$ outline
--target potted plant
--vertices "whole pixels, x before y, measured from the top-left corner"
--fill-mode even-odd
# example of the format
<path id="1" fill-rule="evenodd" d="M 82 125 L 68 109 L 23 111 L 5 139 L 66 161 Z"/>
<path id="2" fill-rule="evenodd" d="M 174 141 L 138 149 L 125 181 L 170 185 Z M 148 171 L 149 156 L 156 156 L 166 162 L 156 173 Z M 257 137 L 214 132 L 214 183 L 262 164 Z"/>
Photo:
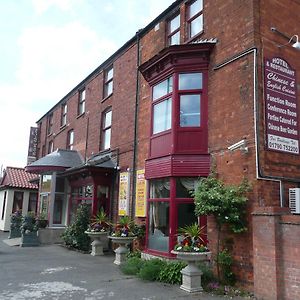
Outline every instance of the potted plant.
<path id="1" fill-rule="evenodd" d="M 21 210 L 17 210 L 11 215 L 10 228 L 10 233 L 8 239 L 17 238 L 21 237 L 21 229 L 20 229 L 22 221 L 22 212 Z"/>
<path id="2" fill-rule="evenodd" d="M 93 256 L 104 255 L 103 251 L 104 243 L 103 238 L 108 235 L 110 227 L 110 224 L 107 217 L 106 213 L 105 213 L 103 208 L 101 208 L 98 214 L 94 216 L 91 220 L 91 222 L 88 228 L 85 232 L 93 241 L 91 244 L 92 246 L 92 250 L 91 255 Z"/>
<path id="3" fill-rule="evenodd" d="M 179 260 L 187 261 L 187 266 L 181 271 L 182 275 L 182 285 L 179 287 L 182 289 L 189 292 L 196 292 L 204 290 L 201 285 L 201 277 L 202 273 L 200 269 L 196 266 L 196 262 L 201 261 L 210 260 L 211 253 L 207 247 L 203 238 L 202 237 L 205 226 L 200 227 L 197 223 L 190 225 L 178 229 L 178 234 L 180 238 L 180 242 L 176 245 L 171 253 L 175 254 Z"/>
<path id="4" fill-rule="evenodd" d="M 23 247 L 34 246 L 38 246 L 39 244 L 38 235 L 37 237 L 38 225 L 35 216 L 34 212 L 30 212 L 26 214 L 28 215 L 22 217 L 21 232 L 22 236 L 21 237 L 21 241 L 20 246 Z"/>
<path id="5" fill-rule="evenodd" d="M 118 265 L 122 264 L 125 261 L 127 253 L 129 252 L 129 249 L 125 246 L 131 243 L 136 237 L 134 230 L 134 222 L 130 217 L 125 215 L 126 216 L 121 216 L 118 222 L 114 227 L 114 228 L 109 237 L 112 241 L 113 242 L 119 245 L 119 247 L 115 250 L 114 250 L 116 255 L 114 263 Z"/>

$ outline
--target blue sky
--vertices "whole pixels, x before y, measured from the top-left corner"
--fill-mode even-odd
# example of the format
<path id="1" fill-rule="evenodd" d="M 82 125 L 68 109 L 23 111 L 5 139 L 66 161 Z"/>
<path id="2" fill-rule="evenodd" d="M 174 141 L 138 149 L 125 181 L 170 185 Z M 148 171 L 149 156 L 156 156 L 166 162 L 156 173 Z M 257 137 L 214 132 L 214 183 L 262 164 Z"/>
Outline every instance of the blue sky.
<path id="1" fill-rule="evenodd" d="M 35 122 L 76 85 L 135 34 L 137 30 L 144 27 L 171 4 L 175 0 L 0 0 L 0 104 L 0 168 L 7 166 L 24 167 L 26 163 L 30 125 L 35 127 Z"/>

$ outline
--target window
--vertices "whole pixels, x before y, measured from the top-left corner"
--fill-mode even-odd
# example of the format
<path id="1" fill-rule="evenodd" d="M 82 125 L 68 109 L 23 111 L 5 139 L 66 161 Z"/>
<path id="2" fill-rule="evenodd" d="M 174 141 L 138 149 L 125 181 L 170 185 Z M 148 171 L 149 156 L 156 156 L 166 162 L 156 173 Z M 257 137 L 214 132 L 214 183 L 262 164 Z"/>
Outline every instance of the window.
<path id="1" fill-rule="evenodd" d="M 67 122 L 67 105 L 68 104 L 64 103 L 61 108 L 61 126 L 65 126 Z"/>
<path id="2" fill-rule="evenodd" d="M 13 205 L 13 209 L 12 211 L 13 213 L 19 210 L 22 210 L 23 200 L 23 192 L 14 192 Z"/>
<path id="3" fill-rule="evenodd" d="M 85 111 L 85 106 L 86 94 L 86 90 L 84 89 L 80 91 L 79 92 L 79 98 L 78 111 L 78 115 L 80 115 L 84 113 Z"/>
<path id="4" fill-rule="evenodd" d="M 111 138 L 111 132 L 112 116 L 112 112 L 111 110 L 107 110 L 109 111 L 104 112 L 103 116 L 102 131 L 102 148 L 103 150 L 108 149 L 110 148 Z"/>
<path id="5" fill-rule="evenodd" d="M 201 98 L 200 91 L 202 88 L 202 73 L 188 73 L 186 74 L 179 74 L 179 91 L 180 95 L 179 97 L 180 123 L 180 127 L 199 127 L 201 124 Z"/>
<path id="6" fill-rule="evenodd" d="M 104 98 L 108 97 L 109 96 L 113 93 L 113 66 L 111 66 L 105 71 L 104 86 Z"/>
<path id="7" fill-rule="evenodd" d="M 48 154 L 53 152 L 54 150 L 54 145 L 53 141 L 49 141 L 48 146 Z"/>
<path id="8" fill-rule="evenodd" d="M 67 149 L 69 150 L 73 150 L 74 142 L 74 130 L 70 130 L 69 132 L 68 130 L 67 141 Z"/>
<path id="9" fill-rule="evenodd" d="M 191 3 L 188 7 L 187 11 L 188 11 L 187 15 L 188 31 L 188 38 L 192 38 L 203 31 L 203 12 L 202 14 L 203 8 L 203 0 L 196 0 Z"/>
<path id="10" fill-rule="evenodd" d="M 178 14 L 168 22 L 168 45 L 176 45 L 180 44 L 180 14 Z"/>
<path id="11" fill-rule="evenodd" d="M 153 135 L 167 130 L 171 128 L 172 103 L 172 98 L 170 98 L 170 93 L 172 93 L 173 88 L 172 77 L 171 77 L 158 84 L 153 87 L 153 102 L 154 100 L 153 107 Z"/>
<path id="12" fill-rule="evenodd" d="M 48 135 L 52 133 L 53 127 L 53 115 L 52 113 L 48 115 L 48 127 L 47 131 Z"/>
<path id="13" fill-rule="evenodd" d="M 37 202 L 38 194 L 36 193 L 30 192 L 29 196 L 28 211 L 28 212 L 32 211 L 30 212 L 37 212 Z"/>

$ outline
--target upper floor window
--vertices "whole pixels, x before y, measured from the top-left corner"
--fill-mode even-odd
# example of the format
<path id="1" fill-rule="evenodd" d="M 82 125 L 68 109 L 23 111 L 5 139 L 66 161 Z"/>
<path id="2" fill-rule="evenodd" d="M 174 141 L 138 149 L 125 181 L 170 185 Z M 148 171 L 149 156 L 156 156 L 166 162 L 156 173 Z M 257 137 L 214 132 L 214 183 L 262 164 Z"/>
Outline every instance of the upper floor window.
<path id="1" fill-rule="evenodd" d="M 152 128 L 153 134 L 159 133 L 167 130 L 171 128 L 172 103 L 172 99 L 171 97 L 173 88 L 173 84 L 172 77 L 171 77 L 158 84 L 153 87 L 153 123 Z"/>
<path id="2" fill-rule="evenodd" d="M 178 14 L 170 20 L 169 19 L 168 26 L 168 45 L 176 45 L 180 44 L 180 14 Z"/>
<path id="3" fill-rule="evenodd" d="M 104 88 L 104 99 L 113 93 L 113 66 L 111 66 L 105 71 Z"/>
<path id="4" fill-rule="evenodd" d="M 67 149 L 69 150 L 73 150 L 74 142 L 74 130 L 70 130 L 69 132 L 68 130 L 67 141 Z"/>
<path id="5" fill-rule="evenodd" d="M 48 146 L 48 154 L 53 152 L 54 150 L 54 145 L 53 141 L 49 141 Z"/>
<path id="6" fill-rule="evenodd" d="M 85 108 L 86 94 L 86 90 L 84 89 L 80 91 L 79 92 L 79 96 L 78 111 L 78 115 L 80 115 L 84 113 L 85 112 Z"/>
<path id="7" fill-rule="evenodd" d="M 48 115 L 48 126 L 47 133 L 50 134 L 52 133 L 53 127 L 53 115 L 52 113 Z"/>
<path id="8" fill-rule="evenodd" d="M 183 74 L 179 74 L 179 103 L 180 127 L 199 127 L 201 124 L 201 91 L 203 83 L 202 73 L 185 73 Z"/>
<path id="9" fill-rule="evenodd" d="M 61 112 L 61 126 L 65 126 L 67 122 L 67 105 L 65 102 L 63 105 L 62 103 Z"/>
<path id="10" fill-rule="evenodd" d="M 111 142 L 111 134 L 112 116 L 112 111 L 111 109 L 103 113 L 102 133 L 102 148 L 103 150 L 108 149 L 110 148 Z"/>
<path id="11" fill-rule="evenodd" d="M 191 2 L 192 3 L 188 6 L 187 13 L 188 33 L 188 38 L 192 38 L 203 31 L 203 0 L 198 0 Z"/>

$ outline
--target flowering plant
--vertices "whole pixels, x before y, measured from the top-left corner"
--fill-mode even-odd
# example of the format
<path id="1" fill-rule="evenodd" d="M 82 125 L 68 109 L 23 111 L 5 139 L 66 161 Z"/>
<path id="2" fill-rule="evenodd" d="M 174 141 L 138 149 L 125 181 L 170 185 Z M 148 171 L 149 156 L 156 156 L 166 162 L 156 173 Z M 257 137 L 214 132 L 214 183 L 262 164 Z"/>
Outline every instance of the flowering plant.
<path id="1" fill-rule="evenodd" d="M 103 208 L 101 208 L 97 215 L 94 216 L 91 220 L 91 222 L 87 230 L 89 232 L 105 232 L 109 231 L 110 225 L 106 213 L 105 213 Z"/>
<path id="2" fill-rule="evenodd" d="M 174 249 L 175 251 L 184 252 L 208 252 L 209 250 L 205 244 L 205 242 L 201 235 L 203 235 L 203 231 L 205 227 L 206 226 L 199 227 L 198 223 L 193 223 L 195 224 L 184 226 L 186 227 L 181 228 L 180 227 L 178 231 L 178 235 L 182 237 L 180 242 L 179 243 L 175 245 Z"/>
<path id="3" fill-rule="evenodd" d="M 125 216 L 120 217 L 119 221 L 115 226 L 111 234 L 111 236 L 120 237 L 131 237 L 136 236 L 134 232 L 134 221 L 130 219 L 130 217 L 125 215 Z"/>
<path id="4" fill-rule="evenodd" d="M 19 229 L 21 225 L 22 219 L 22 211 L 20 210 L 18 210 L 14 212 L 11 216 L 11 229 Z"/>

